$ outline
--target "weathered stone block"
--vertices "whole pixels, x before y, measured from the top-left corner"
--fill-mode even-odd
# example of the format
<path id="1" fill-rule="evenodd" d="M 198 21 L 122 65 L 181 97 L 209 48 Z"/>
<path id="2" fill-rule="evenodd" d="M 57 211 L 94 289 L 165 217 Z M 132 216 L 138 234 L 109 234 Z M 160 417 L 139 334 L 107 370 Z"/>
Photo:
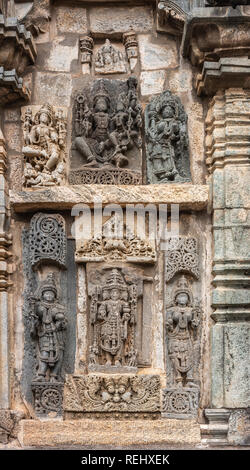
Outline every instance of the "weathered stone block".
<path id="1" fill-rule="evenodd" d="M 138 35 L 139 49 L 141 65 L 142 70 L 153 70 L 169 68 L 176 67 L 178 64 L 177 60 L 178 58 L 176 43 L 175 41 L 168 39 L 167 43 L 161 44 L 157 44 L 156 41 L 154 42 L 149 35 Z"/>
<path id="2" fill-rule="evenodd" d="M 102 7 L 90 9 L 90 30 L 93 35 L 97 37 L 111 36 L 112 37 L 121 37 L 122 33 L 127 32 L 130 28 L 137 32 L 151 31 L 153 26 L 153 20 L 152 9 L 149 7 L 131 7 L 133 8 L 116 7 L 113 11 L 106 7 Z"/>
<path id="3" fill-rule="evenodd" d="M 150 97 L 155 94 L 159 94 L 159 93 L 163 92 L 166 76 L 166 72 L 163 70 L 159 70 L 157 71 L 150 71 L 152 72 L 146 71 L 142 72 L 140 77 L 141 81 L 140 80 L 141 94 L 144 99 L 145 98 Z"/>
<path id="4" fill-rule="evenodd" d="M 87 33 L 87 16 L 86 9 L 70 6 L 71 7 L 61 6 L 56 8 L 55 7 L 56 23 L 57 29 L 59 33 L 71 33 L 82 34 Z"/>
<path id="5" fill-rule="evenodd" d="M 69 106 L 71 97 L 71 91 L 72 87 L 71 76 L 63 73 L 58 74 L 39 72 L 37 72 L 35 79 L 35 98 L 36 102 L 41 103 L 47 103 L 49 95 L 49 101 L 51 105 L 60 106 Z"/>
<path id="6" fill-rule="evenodd" d="M 71 68 L 72 61 L 78 59 L 78 55 L 79 51 L 78 46 L 78 40 L 76 39 L 74 44 L 70 46 L 59 44 L 64 41 L 60 37 L 59 41 L 55 40 L 50 51 L 49 57 L 46 59 L 45 66 L 46 70 L 52 71 L 65 72 L 70 72 Z"/>

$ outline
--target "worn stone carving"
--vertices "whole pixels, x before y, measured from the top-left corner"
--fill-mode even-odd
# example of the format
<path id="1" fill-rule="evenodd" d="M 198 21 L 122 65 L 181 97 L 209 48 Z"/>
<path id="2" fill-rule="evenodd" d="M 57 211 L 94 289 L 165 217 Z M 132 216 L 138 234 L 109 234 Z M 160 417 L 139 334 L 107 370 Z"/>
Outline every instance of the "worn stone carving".
<path id="1" fill-rule="evenodd" d="M 135 235 L 128 230 L 118 218 L 119 217 L 112 216 L 103 226 L 102 233 L 88 240 L 83 241 L 77 244 L 76 254 L 75 258 L 77 262 L 88 262 L 93 261 L 97 262 L 106 261 L 124 261 L 131 262 L 154 263 L 156 259 L 156 254 L 155 247 L 148 240 L 144 240 Z"/>
<path id="2" fill-rule="evenodd" d="M 186 416 L 195 412 L 198 406 L 199 386 L 199 382 L 197 378 L 197 371 L 199 359 L 199 326 L 201 322 L 202 310 L 198 301 L 193 298 L 192 291 L 187 280 L 183 274 L 173 291 L 171 304 L 167 305 L 166 314 L 167 349 L 169 361 L 168 380 L 169 387 L 164 390 L 164 403 L 163 412 L 168 414 L 175 413 Z"/>
<path id="3" fill-rule="evenodd" d="M 64 411 L 87 412 L 109 412 L 134 413 L 139 412 L 143 413 L 160 411 L 160 377 L 152 375 L 142 375 L 138 376 L 128 375 L 117 375 L 108 377 L 103 376 L 91 375 L 86 377 L 72 376 L 68 375 L 65 383 L 64 404 Z"/>
<path id="4" fill-rule="evenodd" d="M 20 24 L 16 17 L 9 18 L 4 15 L 0 15 L 1 46 L 0 53 L 0 106 L 4 105 L 8 103 L 12 103 L 20 98 L 26 100 L 30 99 L 31 91 L 24 83 L 22 76 L 25 71 L 26 67 L 34 63 L 37 55 L 36 48 L 33 38 L 30 32 L 26 30 L 25 26 Z"/>
<path id="5" fill-rule="evenodd" d="M 24 418 L 24 413 L 20 411 L 10 410 L 5 409 L 1 410 L 0 411 L 0 443 L 5 444 L 7 444 L 9 439 L 18 437 L 17 436 L 17 426 L 19 421 L 23 418 Z"/>
<path id="6" fill-rule="evenodd" d="M 88 36 L 87 36 L 80 38 L 79 43 L 81 59 L 83 73 L 90 73 L 90 68 L 92 63 L 92 59 L 94 42 L 92 38 Z"/>
<path id="7" fill-rule="evenodd" d="M 167 90 L 155 98 L 147 105 L 145 115 L 146 142 L 147 158 L 147 175 L 149 183 L 165 183 L 186 182 L 191 181 L 189 162 L 189 150 L 187 124 L 187 116 L 179 98 Z"/>
<path id="8" fill-rule="evenodd" d="M 169 0 L 158 0 L 157 10 L 158 30 L 163 30 L 170 34 L 177 36 L 182 35 L 186 19 L 188 18 L 187 7 L 184 2 L 181 2 Z"/>
<path id="9" fill-rule="evenodd" d="M 138 53 L 138 44 L 137 37 L 135 32 L 131 30 L 132 31 L 127 32 L 123 34 L 123 41 L 126 51 L 127 56 L 129 63 L 131 72 L 132 70 L 133 72 L 137 63 Z"/>
<path id="10" fill-rule="evenodd" d="M 30 333 L 32 338 L 38 343 L 37 357 L 38 367 L 36 375 L 32 382 L 61 382 L 61 372 L 65 342 L 65 333 L 67 326 L 65 307 L 58 302 L 59 294 L 58 288 L 56 284 L 54 273 L 49 273 L 46 278 L 40 284 L 34 296 L 31 296 L 30 300 L 32 309 L 31 314 L 31 329 Z"/>
<path id="11" fill-rule="evenodd" d="M 37 213 L 31 218 L 29 237 L 29 255 L 32 268 L 37 268 L 40 263 L 53 263 L 58 264 L 61 268 L 66 268 L 66 244 L 65 221 L 61 215 L 55 214 Z"/>
<path id="12" fill-rule="evenodd" d="M 49 22 L 51 18 L 50 9 L 50 0 L 34 0 L 32 8 L 25 17 L 24 20 L 27 29 L 31 31 L 36 37 L 41 33 L 45 33 L 49 28 Z"/>
<path id="13" fill-rule="evenodd" d="M 197 414 L 197 410 L 199 403 L 199 390 L 185 388 L 179 390 L 175 388 L 171 389 L 164 389 L 163 392 L 163 405 L 162 403 L 163 416 L 173 418 L 182 418 L 186 419 L 191 418 Z"/>
<path id="14" fill-rule="evenodd" d="M 101 74 L 124 73 L 126 72 L 126 65 L 123 53 L 119 49 L 115 47 L 110 43 L 109 39 L 106 39 L 105 44 L 99 48 L 95 56 L 95 72 Z"/>
<path id="15" fill-rule="evenodd" d="M 199 269 L 197 248 L 198 246 L 197 239 L 193 237 L 188 237 L 181 236 L 169 238 L 166 242 L 165 249 L 165 277 L 166 281 L 171 280 L 176 273 L 181 272 L 191 273 L 193 275 L 197 278 L 199 277 Z"/>
<path id="16" fill-rule="evenodd" d="M 96 80 L 91 90 L 86 89 L 76 96 L 74 110 L 74 122 L 73 135 L 74 141 L 72 149 L 73 158 L 84 159 L 85 163 L 76 170 L 71 171 L 70 182 L 74 184 L 87 183 L 95 183 L 110 184 L 114 183 L 127 184 L 135 184 L 140 181 L 140 173 L 134 170 L 140 169 L 140 149 L 142 144 L 141 131 L 142 120 L 141 116 L 142 110 L 137 98 L 137 81 L 135 77 L 130 77 L 126 82 L 115 80 Z M 128 170 L 121 169 L 128 164 L 132 168 Z"/>
<path id="17" fill-rule="evenodd" d="M 103 277 L 99 280 L 98 285 L 94 285 L 90 294 L 91 298 L 90 311 L 90 320 L 92 332 L 92 340 L 89 352 L 89 367 L 98 370 L 103 370 L 115 368 L 135 368 L 137 365 L 137 356 L 138 352 L 135 346 L 135 331 L 137 319 L 137 306 L 138 298 L 141 293 L 135 280 L 130 279 L 118 268 L 113 268 L 102 271 Z"/>
<path id="18" fill-rule="evenodd" d="M 23 129 L 24 145 L 22 149 L 24 157 L 24 171 L 23 184 L 27 187 L 34 187 L 60 185 L 64 181 L 65 167 L 65 155 L 66 129 L 66 116 L 65 109 L 61 108 L 54 108 L 48 104 L 46 104 L 40 107 L 36 106 L 28 107 L 24 107 L 22 115 L 23 123 Z"/>
<path id="19" fill-rule="evenodd" d="M 32 390 L 34 397 L 34 406 L 36 415 L 41 417 L 46 415 L 51 414 L 58 416 L 62 415 L 62 408 L 63 396 L 64 382 L 59 382 L 55 383 L 40 381 L 42 382 L 37 381 L 32 383 Z"/>

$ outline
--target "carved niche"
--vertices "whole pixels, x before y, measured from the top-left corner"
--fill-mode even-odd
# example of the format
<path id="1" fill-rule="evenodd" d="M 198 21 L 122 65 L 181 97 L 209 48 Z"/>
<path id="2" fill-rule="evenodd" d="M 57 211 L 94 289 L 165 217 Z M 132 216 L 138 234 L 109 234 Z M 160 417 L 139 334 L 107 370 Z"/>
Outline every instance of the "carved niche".
<path id="1" fill-rule="evenodd" d="M 75 313 L 73 295 L 74 290 L 73 267 L 68 274 L 66 267 L 67 246 L 65 222 L 62 216 L 58 214 L 37 213 L 32 217 L 29 230 L 23 229 L 23 264 L 25 283 L 23 310 L 24 322 L 24 340 L 25 344 L 24 351 L 22 385 L 22 389 L 27 401 L 34 404 L 36 416 L 59 416 L 62 412 L 62 401 L 65 369 L 69 373 L 71 369 L 69 362 L 74 356 L 68 348 L 65 356 L 65 343 L 74 340 L 74 334 L 68 333 L 68 320 L 72 321 Z M 68 281 L 69 276 L 72 290 L 70 300 L 67 296 Z"/>
<path id="2" fill-rule="evenodd" d="M 71 166 L 72 169 L 69 176 L 70 184 L 89 184 L 93 183 L 108 184 L 139 184 L 141 180 L 141 151 L 142 141 L 141 137 L 142 109 L 137 97 L 137 81 L 136 77 L 130 77 L 127 81 L 102 79 L 94 81 L 91 88 L 87 88 L 77 95 L 74 101 L 73 122 L 73 140 Z"/>
<path id="3" fill-rule="evenodd" d="M 30 334 L 37 346 L 36 360 L 37 358 L 37 367 L 36 374 L 32 382 L 32 390 L 34 395 L 35 405 L 35 410 L 37 415 L 43 415 L 52 412 L 61 413 L 63 382 L 61 374 L 65 344 L 65 334 L 67 326 L 66 311 L 65 306 L 59 303 L 59 291 L 54 273 L 50 272 L 44 280 L 40 282 L 37 290 L 30 298 L 30 304 L 31 308 L 30 315 Z"/>
<path id="4" fill-rule="evenodd" d="M 98 283 L 94 285 L 89 293 L 91 298 L 90 307 L 91 341 L 89 352 L 89 369 L 104 371 L 111 369 L 118 372 L 131 369 L 136 371 L 138 350 L 136 348 L 135 339 L 138 310 L 138 297 L 142 295 L 142 285 L 134 278 L 130 277 L 121 269 L 113 267 L 109 269 L 102 269 L 100 279 Z M 98 279 L 96 270 L 91 273 Z"/>
<path id="5" fill-rule="evenodd" d="M 142 375 L 138 376 L 128 375 L 101 376 L 93 375 L 84 377 L 76 376 L 67 376 L 64 393 L 64 411 L 73 413 L 75 412 L 96 413 L 96 415 L 108 417 L 111 412 L 119 413 L 119 417 L 125 416 L 128 417 L 127 413 L 138 413 L 139 417 L 142 412 L 144 417 L 150 412 L 150 418 L 152 413 L 159 414 L 160 408 L 160 377 L 152 375 Z"/>
<path id="6" fill-rule="evenodd" d="M 29 246 L 31 267 L 36 268 L 42 262 L 52 263 L 53 262 L 63 268 L 66 268 L 66 243 L 65 220 L 61 215 L 55 214 L 37 213 L 31 219 L 29 235 Z"/>
<path id="7" fill-rule="evenodd" d="M 110 262 L 115 261 L 125 261 L 135 263 L 154 263 L 156 260 L 156 252 L 154 242 L 147 239 L 142 239 L 127 229 L 122 219 L 113 214 L 108 221 L 104 223 L 101 233 L 88 240 L 83 241 L 76 239 L 76 252 L 75 259 L 77 263 L 90 262 L 99 262 L 106 261 Z"/>
<path id="8" fill-rule="evenodd" d="M 67 128 L 66 125 L 66 108 L 53 107 L 47 103 L 41 106 L 31 106 L 22 108 L 23 133 L 24 145 L 22 149 L 24 160 L 24 168 L 23 183 L 25 187 L 32 187 L 60 185 L 64 182 L 65 174 L 65 149 Z"/>
<path id="9" fill-rule="evenodd" d="M 145 268 L 126 266 L 121 267 L 109 265 L 103 267 L 92 263 L 87 265 L 87 281 L 89 301 L 88 328 L 89 347 L 88 352 L 88 370 L 107 373 L 135 373 L 138 367 L 151 366 L 151 357 L 152 351 L 148 339 L 152 326 L 152 295 L 153 267 L 149 266 Z"/>
<path id="10" fill-rule="evenodd" d="M 199 401 L 199 390 L 200 386 L 199 377 L 200 345 L 200 341 L 203 312 L 199 301 L 194 296 L 194 289 L 197 295 L 199 291 L 199 286 L 192 285 L 198 281 L 199 276 L 197 246 L 197 240 L 193 237 L 177 237 L 174 245 L 174 239 L 169 240 L 169 250 L 166 251 L 165 258 L 165 272 L 166 290 L 165 294 L 166 312 L 166 335 L 167 349 L 166 353 L 167 381 L 167 388 L 163 390 L 163 415 L 168 417 L 185 419 L 196 415 Z"/>
<path id="11" fill-rule="evenodd" d="M 107 74 L 122 73 L 126 73 L 127 69 L 124 55 L 119 49 L 111 44 L 109 39 L 105 39 L 105 44 L 100 47 L 97 51 L 94 58 L 95 72 L 97 74 Z"/>
<path id="12" fill-rule="evenodd" d="M 179 98 L 167 90 L 160 95 L 156 97 L 147 105 L 145 113 L 146 149 L 147 155 L 147 177 L 149 183 L 178 183 L 191 181 L 189 162 L 189 145 L 187 125 L 187 116 Z"/>

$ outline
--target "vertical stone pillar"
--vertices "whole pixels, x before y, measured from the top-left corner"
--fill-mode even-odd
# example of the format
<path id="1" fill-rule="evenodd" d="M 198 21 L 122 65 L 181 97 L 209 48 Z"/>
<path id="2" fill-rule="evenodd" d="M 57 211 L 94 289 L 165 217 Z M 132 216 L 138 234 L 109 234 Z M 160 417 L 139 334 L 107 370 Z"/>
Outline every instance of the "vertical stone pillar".
<path id="1" fill-rule="evenodd" d="M 8 204 L 8 198 L 7 183 L 5 178 L 6 164 L 6 154 L 5 141 L 1 129 L 0 130 L 0 409 L 8 409 L 10 405 L 9 376 L 9 337 L 8 318 L 9 314 L 8 309 L 8 289 L 10 285 L 8 271 L 8 259 L 10 255 L 8 248 L 11 243 L 9 235 L 6 232 L 6 226 L 8 222 L 8 213 L 9 209 Z"/>
<path id="2" fill-rule="evenodd" d="M 223 410 L 228 415 L 227 409 L 246 408 L 250 406 L 249 385 L 250 322 L 250 292 L 249 288 L 250 272 L 250 252 L 249 248 L 250 236 L 250 164 L 249 160 L 250 148 L 250 90 L 231 88 L 218 92 L 211 101 L 206 122 L 207 132 L 206 142 L 207 162 L 211 172 L 213 224 L 213 282 L 212 305 L 214 309 L 212 317 L 214 321 L 211 336 L 211 370 L 212 376 L 211 407 Z"/>

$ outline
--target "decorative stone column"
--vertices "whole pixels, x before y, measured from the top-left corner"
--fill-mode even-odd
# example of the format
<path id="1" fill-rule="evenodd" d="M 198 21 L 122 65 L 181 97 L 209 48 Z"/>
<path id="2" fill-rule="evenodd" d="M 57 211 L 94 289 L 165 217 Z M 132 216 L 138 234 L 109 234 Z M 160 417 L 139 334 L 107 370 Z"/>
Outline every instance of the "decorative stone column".
<path id="1" fill-rule="evenodd" d="M 9 293 L 9 289 L 12 284 L 10 277 L 12 269 L 9 259 L 11 256 L 10 247 L 11 243 L 11 236 L 9 233 L 10 215 L 8 182 L 6 176 L 7 164 L 7 154 L 5 140 L 4 136 L 0 127 L 0 443 L 7 443 L 9 436 L 15 437 L 17 423 L 22 418 L 22 413 L 11 410 L 12 405 L 11 401 L 10 378 L 11 371 L 10 360 L 10 331 L 11 301 Z M 31 34 L 15 17 L 15 6 L 13 1 L 9 2 L 2 2 L 0 8 L 0 27 L 1 42 L 0 61 L 0 106 L 12 103 L 19 99 L 29 100 L 31 93 L 30 89 L 26 86 L 22 77 L 27 66 L 34 63 L 36 56 L 36 48 Z M 0 108 L 0 116 L 2 116 L 2 111 Z"/>
<path id="2" fill-rule="evenodd" d="M 250 272 L 250 256 L 249 251 L 250 229 L 249 192 L 250 170 L 249 158 L 250 146 L 249 138 L 250 128 L 250 90 L 230 88 L 223 91 L 218 91 L 210 103 L 206 124 L 207 131 L 206 144 L 207 161 L 211 174 L 211 190 L 212 200 L 214 257 L 213 262 L 214 287 L 212 295 L 212 304 L 214 311 L 212 317 L 215 323 L 212 327 L 211 338 L 211 372 L 212 376 L 211 399 L 211 408 L 220 409 L 220 422 L 229 418 L 228 409 L 244 409 L 250 407 L 249 386 L 250 317 L 250 292 L 249 288 Z M 213 413 L 208 415 L 209 423 L 213 421 Z M 218 438 L 218 425 L 214 431 Z"/>

